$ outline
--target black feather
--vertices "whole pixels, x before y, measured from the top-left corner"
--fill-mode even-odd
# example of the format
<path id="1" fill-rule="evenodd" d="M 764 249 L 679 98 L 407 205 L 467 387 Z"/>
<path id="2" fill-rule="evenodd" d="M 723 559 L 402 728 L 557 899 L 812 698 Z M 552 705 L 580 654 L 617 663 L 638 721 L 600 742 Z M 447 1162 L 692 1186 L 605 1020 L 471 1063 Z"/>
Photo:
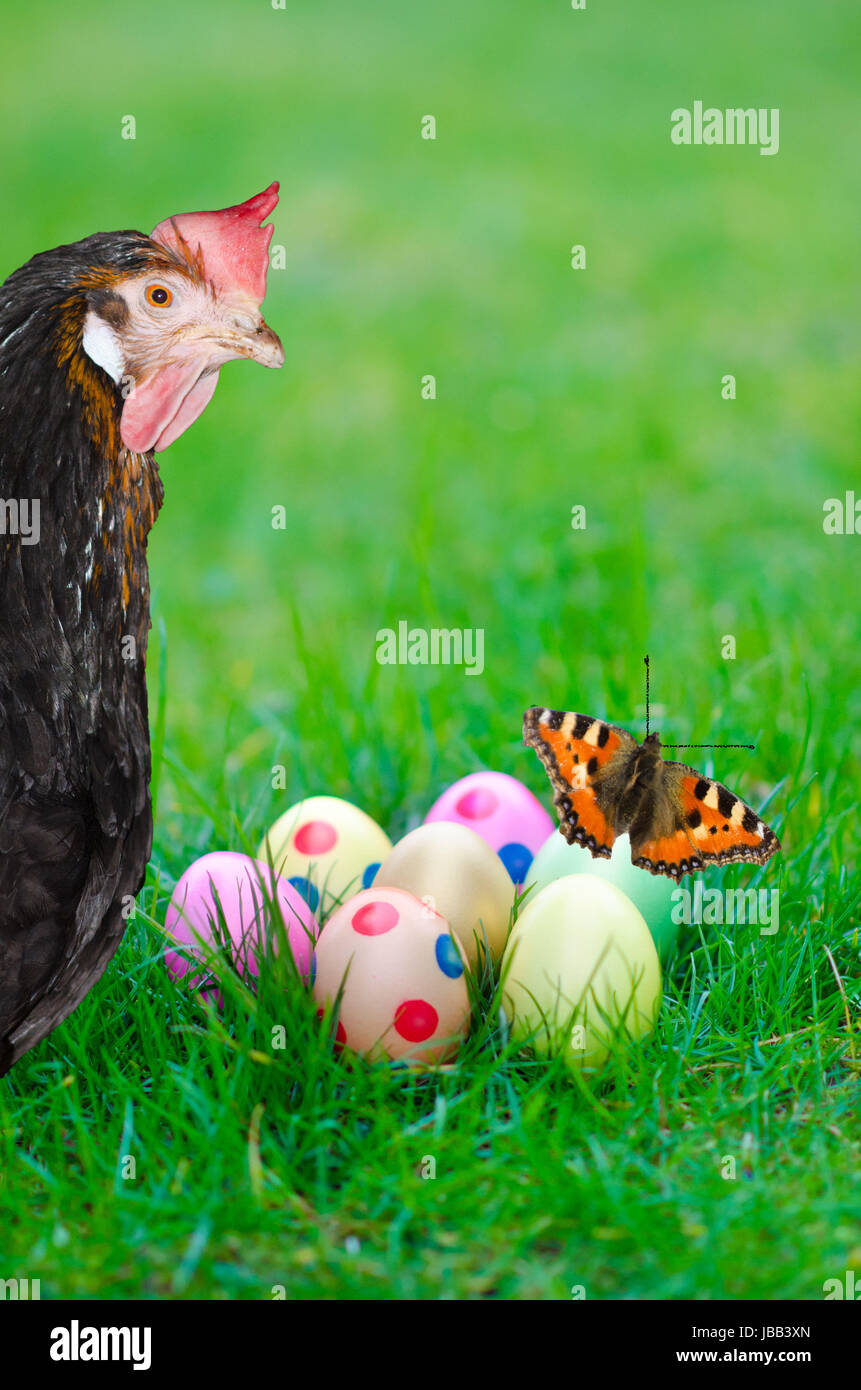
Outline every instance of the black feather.
<path id="1" fill-rule="evenodd" d="M 141 271 L 164 252 L 137 231 L 98 235 L 35 257 L 0 286 L 0 524 L 11 517 L 5 502 L 39 501 L 39 543 L 29 545 L 20 534 L 0 534 L 0 1074 L 65 1018 L 97 980 L 124 933 L 123 900 L 139 892 L 151 848 L 150 758 L 144 665 L 150 616 L 145 541 L 163 496 L 154 457 L 128 455 L 120 441 L 121 392 L 83 353 L 80 342 L 84 316 L 101 291 L 97 281 Z"/>

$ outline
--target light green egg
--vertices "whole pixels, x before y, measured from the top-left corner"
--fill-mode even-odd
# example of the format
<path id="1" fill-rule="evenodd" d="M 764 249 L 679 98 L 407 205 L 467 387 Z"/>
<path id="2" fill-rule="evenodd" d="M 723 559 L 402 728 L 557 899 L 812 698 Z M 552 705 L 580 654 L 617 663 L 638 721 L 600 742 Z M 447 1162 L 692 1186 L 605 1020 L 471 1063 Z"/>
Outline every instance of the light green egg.
<path id="1" fill-rule="evenodd" d="M 554 831 L 535 856 L 524 887 L 533 888 L 526 900 L 527 904 L 548 884 L 562 877 L 573 874 L 588 874 L 614 884 L 633 902 L 647 923 L 661 958 L 666 959 L 678 933 L 678 924 L 672 920 L 672 913 L 678 902 L 678 886 L 668 877 L 652 874 L 632 864 L 628 834 L 616 837 L 611 859 L 593 858 L 589 851 L 575 844 L 570 846 L 559 831 Z"/>
<path id="2" fill-rule="evenodd" d="M 655 1025 L 661 1001 L 661 973 L 656 946 L 641 912 L 617 886 L 583 874 L 555 879 L 527 902 L 512 931 L 503 961 L 503 1008 L 512 1028 L 512 1038 L 525 1043 L 539 1055 L 561 1055 L 570 1068 L 599 1068 L 610 1053 L 649 1036 Z"/>

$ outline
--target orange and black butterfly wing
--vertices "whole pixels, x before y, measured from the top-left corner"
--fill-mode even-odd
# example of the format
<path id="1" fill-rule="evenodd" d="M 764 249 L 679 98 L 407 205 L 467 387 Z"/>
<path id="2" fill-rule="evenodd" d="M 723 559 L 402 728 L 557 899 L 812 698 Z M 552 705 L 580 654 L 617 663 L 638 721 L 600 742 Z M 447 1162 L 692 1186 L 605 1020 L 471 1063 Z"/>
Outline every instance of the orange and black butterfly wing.
<path id="1" fill-rule="evenodd" d="M 720 866 L 736 862 L 765 863 L 780 847 L 777 836 L 746 803 L 719 783 L 682 764 L 668 761 L 663 764 L 663 785 L 639 821 L 631 825 L 631 856 L 634 864 L 654 874 L 663 874 L 678 880 L 686 874 L 701 871 L 712 865 Z"/>
<path id="2" fill-rule="evenodd" d="M 648 824 L 642 824 L 638 821 L 633 822 L 630 829 L 631 857 L 633 864 L 655 875 L 665 875 L 679 881 L 685 874 L 698 872 L 705 868 L 705 863 L 696 850 L 683 823 L 683 818 L 675 812 L 670 816 L 653 815 Z"/>
<path id="3" fill-rule="evenodd" d="M 569 843 L 577 843 L 589 849 L 593 856 L 609 858 L 616 833 L 616 814 L 627 769 L 636 755 L 638 743 L 627 731 L 603 721 L 579 714 L 535 707 L 525 711 L 523 727 L 524 743 L 536 751 L 547 772 L 554 790 L 554 800 L 560 820 L 560 831 Z"/>
<path id="4" fill-rule="evenodd" d="M 781 847 L 777 835 L 742 799 L 722 785 L 681 764 L 666 763 L 677 777 L 678 795 L 688 835 L 699 856 L 708 864 L 722 865 L 739 862 L 765 864 Z"/>

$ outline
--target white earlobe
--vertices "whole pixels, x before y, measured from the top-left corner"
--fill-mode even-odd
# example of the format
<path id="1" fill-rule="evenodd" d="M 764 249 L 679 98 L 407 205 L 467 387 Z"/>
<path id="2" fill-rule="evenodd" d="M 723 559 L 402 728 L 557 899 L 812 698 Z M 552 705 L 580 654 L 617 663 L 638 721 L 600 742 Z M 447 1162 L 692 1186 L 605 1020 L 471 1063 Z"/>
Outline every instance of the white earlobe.
<path id="1" fill-rule="evenodd" d="M 124 358 L 120 343 L 113 329 L 101 318 L 90 309 L 85 320 L 82 344 L 85 353 L 118 384 L 124 375 Z"/>

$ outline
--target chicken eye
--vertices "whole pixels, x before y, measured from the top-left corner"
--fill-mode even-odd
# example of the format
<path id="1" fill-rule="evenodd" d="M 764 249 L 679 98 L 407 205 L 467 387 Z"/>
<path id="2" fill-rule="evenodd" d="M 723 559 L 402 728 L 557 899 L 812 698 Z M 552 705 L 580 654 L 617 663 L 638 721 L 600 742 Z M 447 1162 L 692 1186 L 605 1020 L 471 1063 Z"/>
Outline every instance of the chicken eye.
<path id="1" fill-rule="evenodd" d="M 173 296 L 171 291 L 166 287 L 160 284 L 153 284 L 146 287 L 145 298 L 149 304 L 156 307 L 166 307 L 171 303 Z"/>

